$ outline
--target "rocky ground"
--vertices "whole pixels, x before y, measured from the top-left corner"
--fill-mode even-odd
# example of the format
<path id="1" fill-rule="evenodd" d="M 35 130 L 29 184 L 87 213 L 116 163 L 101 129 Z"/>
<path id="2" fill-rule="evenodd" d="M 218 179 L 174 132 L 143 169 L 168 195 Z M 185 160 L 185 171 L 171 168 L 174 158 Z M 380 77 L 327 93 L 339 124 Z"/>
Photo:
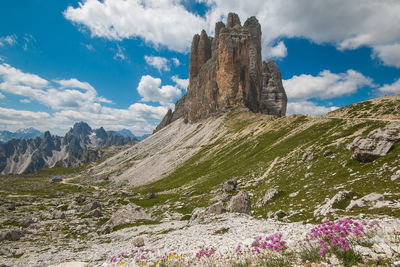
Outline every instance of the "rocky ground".
<path id="1" fill-rule="evenodd" d="M 1 217 L 0 252 L 2 266 L 74 266 L 71 262 L 81 262 L 79 266 L 116 266 L 122 263 L 131 266 L 136 266 L 135 259 L 139 259 L 142 264 L 159 261 L 163 257 L 168 258 L 174 252 L 180 260 L 185 259 L 187 266 L 207 266 L 212 259 L 212 265 L 225 266 L 233 265 L 232 259 L 238 260 L 238 253 L 234 250 L 240 245 L 243 251 L 247 248 L 249 252 L 257 236 L 265 236 L 276 233 L 281 234 L 288 247 L 287 251 L 298 252 L 302 247 L 306 235 L 315 225 L 300 222 L 294 223 L 283 222 L 276 219 L 259 219 L 252 217 L 250 198 L 244 190 L 233 197 L 228 196 L 237 186 L 237 181 L 228 181 L 221 186 L 222 196 L 230 199 L 226 204 L 219 198 L 216 203 L 207 208 L 194 209 L 190 219 L 175 213 L 169 213 L 166 209 L 163 216 L 157 216 L 157 212 L 152 212 L 129 202 L 133 195 L 125 192 L 98 190 L 83 186 L 77 187 L 75 193 L 59 191 L 42 197 L 15 196 L 15 201 L 8 200 L 0 202 Z M 400 258 L 400 220 L 386 216 L 375 216 L 359 215 L 357 220 L 372 223 L 380 223 L 372 242 L 364 247 L 358 245 L 354 248 L 367 260 L 377 261 L 388 258 L 393 263 Z M 196 253 L 207 248 L 216 252 L 205 261 L 196 259 Z M 320 260 L 328 264 L 341 266 L 340 261 L 329 257 Z M 291 265 L 303 262 L 291 254 Z M 331 207 L 325 205 L 319 212 L 323 212 Z M 253 257 L 251 252 L 244 257 Z M 158 196 L 146 196 L 146 198 L 155 198 Z M 116 262 L 109 261 L 114 257 Z M 269 201 L 265 198 L 259 201 Z M 133 248 L 136 253 L 130 253 Z M 176 264 L 186 264 L 180 261 Z M 121 257 L 122 252 L 126 253 Z"/>

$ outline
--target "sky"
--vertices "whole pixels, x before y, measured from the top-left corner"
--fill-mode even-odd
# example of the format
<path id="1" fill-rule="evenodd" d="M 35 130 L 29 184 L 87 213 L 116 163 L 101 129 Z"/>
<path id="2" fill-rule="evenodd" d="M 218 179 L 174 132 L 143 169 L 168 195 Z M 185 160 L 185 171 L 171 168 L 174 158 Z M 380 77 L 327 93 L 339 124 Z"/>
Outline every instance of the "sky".
<path id="1" fill-rule="evenodd" d="M 193 35 L 205 29 L 209 35 L 214 35 L 214 26 L 217 21 L 226 22 L 228 12 L 236 12 L 243 23 L 249 16 L 256 16 L 261 24 L 263 59 L 275 59 L 281 71 L 283 82 L 288 98 L 288 114 L 305 114 L 319 116 L 339 107 L 381 96 L 400 94 L 400 0 L 255 0 L 249 1 L 235 0 L 4 0 L 0 2 L 0 130 L 14 131 L 21 128 L 33 127 L 43 131 L 48 129 L 54 134 L 63 135 L 75 122 L 84 121 L 94 128 L 103 127 L 107 130 L 130 129 L 135 135 L 150 134 L 166 113 L 185 92 L 188 82 L 189 51 Z"/>

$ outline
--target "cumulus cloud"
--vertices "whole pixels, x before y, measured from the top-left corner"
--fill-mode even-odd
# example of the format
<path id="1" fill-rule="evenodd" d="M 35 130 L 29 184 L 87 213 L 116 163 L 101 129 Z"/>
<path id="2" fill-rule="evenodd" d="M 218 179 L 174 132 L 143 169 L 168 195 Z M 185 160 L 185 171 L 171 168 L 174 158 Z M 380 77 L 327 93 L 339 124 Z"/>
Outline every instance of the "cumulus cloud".
<path id="1" fill-rule="evenodd" d="M 293 101 L 298 100 L 304 100 L 312 98 L 316 98 L 325 99 L 337 97 L 354 93 L 359 89 L 365 86 L 373 87 L 375 86 L 371 78 L 367 77 L 360 73 L 354 70 L 349 70 L 346 72 L 337 74 L 333 73 L 328 70 L 324 70 L 316 76 L 305 74 L 297 76 L 296 75 L 287 80 L 283 80 L 283 84 L 289 99 Z"/>
<path id="2" fill-rule="evenodd" d="M 172 76 L 171 79 L 175 82 L 177 86 L 185 90 L 186 90 L 189 84 L 189 79 L 180 79 L 179 76 L 175 75 L 176 76 Z"/>
<path id="3" fill-rule="evenodd" d="M 290 38 L 295 37 L 306 38 L 317 43 L 332 43 L 339 49 L 355 49 L 365 45 L 377 52 L 377 56 L 386 64 L 399 67 L 400 62 L 379 52 L 382 47 L 389 47 L 400 43 L 400 2 L 396 0 L 350 0 L 324 1 L 306 0 L 302 1 L 294 0 L 258 0 L 248 1 L 244 4 L 242 0 L 197 0 L 206 4 L 209 8 L 204 19 L 188 11 L 182 6 L 181 1 L 173 0 L 156 1 L 126 0 L 89 0 L 81 3 L 76 7 L 69 6 L 64 12 L 64 16 L 71 21 L 89 30 L 93 36 L 119 40 L 126 38 L 140 37 L 156 46 L 161 45 L 167 46 L 171 50 L 182 52 L 188 52 L 192 36 L 203 28 L 212 34 L 216 21 L 225 20 L 228 12 L 237 12 L 243 20 L 251 16 L 256 16 L 259 20 L 262 27 L 264 49 L 273 51 L 273 55 L 285 55 L 283 45 L 274 46 L 276 41 L 286 37 Z"/>
<path id="4" fill-rule="evenodd" d="M 376 46 L 373 48 L 374 52 L 373 57 L 376 57 L 381 59 L 385 65 L 392 66 L 396 66 L 394 67 L 400 68 L 400 43 L 396 43 L 394 44 L 386 45 L 382 45 Z"/>
<path id="5" fill-rule="evenodd" d="M 141 101 L 146 102 L 158 102 L 162 105 L 169 106 L 173 106 L 173 100 L 181 96 L 182 91 L 178 88 L 170 85 L 161 86 L 161 79 L 153 77 L 149 75 L 142 76 L 137 89 L 138 92 L 142 97 Z"/>
<path id="6" fill-rule="evenodd" d="M 332 107 L 320 106 L 309 100 L 314 98 L 327 99 L 338 97 L 355 93 L 359 89 L 366 86 L 371 87 L 376 87 L 372 79 L 354 70 L 349 70 L 344 73 L 333 73 L 327 69 L 315 76 L 306 74 L 295 76 L 287 80 L 283 80 L 283 84 L 288 97 L 288 114 L 305 114 L 317 116 L 322 115 L 338 108 L 333 106 Z"/>
<path id="7" fill-rule="evenodd" d="M 4 95 L 0 93 L 0 99 L 2 99 L 6 97 Z"/>
<path id="8" fill-rule="evenodd" d="M 280 41 L 277 45 L 273 46 L 267 46 L 263 51 L 263 57 L 266 58 L 277 58 L 275 59 L 283 58 L 287 56 L 287 48 L 283 41 Z"/>
<path id="9" fill-rule="evenodd" d="M 30 121 L 28 120 L 34 121 L 42 119 L 46 119 L 50 117 L 50 114 L 49 114 L 45 112 L 35 112 L 22 110 L 18 110 L 5 108 L 0 107 L 0 120 L 4 121 L 9 120 L 15 120 Z"/>
<path id="10" fill-rule="evenodd" d="M 29 103 L 32 101 L 29 99 L 21 99 L 20 102 L 23 103 Z"/>
<path id="11" fill-rule="evenodd" d="M 37 75 L 23 72 L 5 63 L 0 65 L 0 76 L 3 80 L 0 84 L 0 90 L 13 94 L 19 95 L 36 101 L 57 110 L 67 108 L 93 107 L 91 103 L 102 102 L 111 102 L 103 97 L 98 97 L 96 90 L 88 83 L 79 81 L 77 79 L 61 80 L 53 80 L 54 83 L 59 85 L 54 85 Z"/>
<path id="12" fill-rule="evenodd" d="M 338 107 L 334 107 L 334 106 L 331 107 L 319 106 L 313 102 L 309 101 L 298 101 L 296 102 L 289 102 L 287 108 L 287 113 L 288 115 L 295 114 L 302 114 L 314 116 L 320 116 L 325 114 L 331 111 L 338 109 Z"/>
<path id="13" fill-rule="evenodd" d="M 168 65 L 169 61 L 167 58 L 155 56 L 149 56 L 145 55 L 144 58 L 147 64 L 157 69 L 161 72 L 162 70 L 165 71 L 170 71 L 170 69 Z"/>
<path id="14" fill-rule="evenodd" d="M 63 135 L 76 121 L 85 121 L 93 127 L 97 128 L 101 126 L 107 129 L 112 129 L 116 130 L 126 128 L 130 130 L 137 135 L 141 135 L 152 131 L 168 110 L 169 101 L 175 97 L 180 95 L 180 90 L 171 86 L 163 86 L 159 88 L 161 84 L 161 80 L 156 84 L 159 90 L 159 94 L 156 101 L 166 102 L 166 106 L 154 106 L 142 103 L 135 103 L 124 109 L 113 108 L 101 105 L 105 102 L 109 103 L 112 102 L 103 97 L 99 96 L 95 88 L 88 83 L 80 81 L 74 78 L 68 79 L 55 79 L 48 81 L 35 74 L 26 73 L 3 62 L 0 66 L 0 91 L 25 97 L 21 102 L 26 103 L 33 100 L 50 107 L 55 113 L 37 112 L 0 108 L 0 125 L 4 128 L 10 130 L 14 130 L 25 127 L 34 127 L 43 130 L 49 130 L 54 133 Z M 145 91 L 145 97 L 149 98 L 154 91 Z"/>
<path id="15" fill-rule="evenodd" d="M 146 1 L 138 0 L 106 0 L 102 1 L 92 0 L 81 2 L 76 8 L 69 6 L 64 12 L 64 16 L 69 20 L 79 25 L 83 25 L 90 30 L 92 36 L 99 37 L 103 37 L 112 40 L 121 40 L 127 38 L 141 37 L 147 42 L 156 46 L 163 45 L 174 51 L 185 52 L 188 48 L 194 32 L 198 32 L 204 27 L 205 23 L 204 19 L 186 10 L 179 0 L 165 0 L 161 1 L 155 0 Z"/>
<path id="16" fill-rule="evenodd" d="M 378 89 L 379 92 L 383 94 L 400 94 L 400 79 L 398 79 L 398 80 L 391 84 L 386 84 L 379 88 Z"/>

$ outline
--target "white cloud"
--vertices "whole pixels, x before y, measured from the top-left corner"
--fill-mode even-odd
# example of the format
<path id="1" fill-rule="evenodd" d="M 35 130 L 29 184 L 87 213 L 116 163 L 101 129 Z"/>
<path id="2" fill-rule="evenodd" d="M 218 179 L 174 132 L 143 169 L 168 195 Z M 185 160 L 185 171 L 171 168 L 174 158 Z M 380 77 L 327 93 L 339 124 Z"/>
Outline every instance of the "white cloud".
<path id="1" fill-rule="evenodd" d="M 319 106 L 314 103 L 315 102 L 307 101 L 303 101 L 291 102 L 289 101 L 287 105 L 287 113 L 288 115 L 295 114 L 304 114 L 314 116 L 320 116 L 325 114 L 331 111 L 338 109 L 338 107 L 331 107 Z"/>
<path id="2" fill-rule="evenodd" d="M 179 59 L 174 57 L 173 59 L 172 57 L 172 61 L 175 67 L 181 66 L 180 65 L 180 63 Z"/>
<path id="3" fill-rule="evenodd" d="M 147 1 L 137 0 L 106 0 L 102 1 L 92 0 L 81 2 L 77 8 L 70 6 L 64 11 L 64 16 L 73 22 L 86 27 L 90 30 L 92 36 L 99 37 L 103 37 L 112 40 L 121 40 L 127 38 L 141 37 L 147 42 L 155 46 L 164 45 L 170 49 L 175 51 L 184 52 L 188 49 L 192 37 L 195 32 L 199 32 L 205 25 L 204 19 L 187 11 L 179 1 L 175 0 L 151 0 Z"/>
<path id="4" fill-rule="evenodd" d="M 32 101 L 29 99 L 21 99 L 20 102 L 23 103 L 29 103 Z"/>
<path id="5" fill-rule="evenodd" d="M 53 109 L 55 113 L 37 112 L 0 108 L 0 125 L 8 130 L 14 130 L 26 127 L 34 127 L 43 130 L 49 130 L 53 133 L 63 135 L 76 121 L 85 121 L 95 128 L 102 126 L 106 129 L 119 129 L 126 128 L 139 135 L 151 132 L 163 117 L 167 111 L 170 104 L 170 99 L 181 96 L 180 90 L 172 86 L 164 86 L 157 88 L 162 84 L 160 79 L 155 93 L 158 94 L 157 101 L 167 104 L 163 106 L 153 106 L 142 103 L 135 103 L 125 109 L 120 109 L 103 106 L 103 102 L 107 103 L 111 102 L 103 97 L 99 96 L 95 88 L 88 83 L 80 81 L 74 78 L 68 79 L 55 79 L 50 82 L 34 74 L 25 73 L 5 63 L 0 64 L 0 90 L 8 93 L 25 97 L 27 97 L 20 101 L 25 103 L 34 100 Z M 154 91 L 145 91 L 146 97 L 150 97 Z"/>
<path id="6" fill-rule="evenodd" d="M 171 78 L 176 84 L 176 85 L 185 90 L 186 90 L 189 84 L 189 79 L 181 79 L 176 75 L 174 76 L 171 77 Z"/>
<path id="7" fill-rule="evenodd" d="M 168 65 L 169 60 L 163 57 L 151 56 L 149 56 L 145 55 L 144 58 L 147 64 L 154 67 L 159 71 L 161 72 L 162 70 L 167 71 L 171 70 L 170 69 Z"/>
<path id="8" fill-rule="evenodd" d="M 89 91 L 95 91 L 95 90 L 90 84 L 86 82 L 82 82 L 74 78 L 73 78 L 66 80 L 67 79 L 56 80 L 58 79 L 52 80 L 57 83 L 62 87 L 60 88 L 76 88 L 83 89 Z"/>
<path id="9" fill-rule="evenodd" d="M 45 112 L 35 112 L 22 110 L 18 110 L 5 108 L 0 107 L 0 120 L 4 122 L 4 121 L 9 120 L 14 120 L 29 121 L 29 120 L 33 121 L 50 118 L 50 114 L 49 114 Z"/>
<path id="10" fill-rule="evenodd" d="M 353 70 L 349 70 L 345 73 L 340 73 L 338 74 L 332 73 L 328 70 L 324 70 L 316 76 L 305 74 L 297 76 L 296 75 L 287 80 L 283 80 L 283 84 L 289 99 L 293 101 L 310 99 L 311 98 L 316 98 L 327 99 L 355 93 L 359 89 L 365 86 L 373 87 L 375 86 L 371 78 L 365 76 L 358 72 Z"/>
<path id="11" fill-rule="evenodd" d="M 262 27 L 264 49 L 272 50 L 273 45 L 278 39 L 297 37 L 309 39 L 317 43 L 333 43 L 339 49 L 353 49 L 363 46 L 368 46 L 377 51 L 382 46 L 390 46 L 400 43 L 400 1 L 394 0 L 338 0 L 334 1 L 296 0 L 256 0 L 244 2 L 240 0 L 197 0 L 208 5 L 209 9 L 205 16 L 205 19 L 187 11 L 178 0 L 149 1 L 133 0 L 88 0 L 81 3 L 75 8 L 71 6 L 64 11 L 64 16 L 73 22 L 86 27 L 93 36 L 119 40 L 126 38 L 140 37 L 155 45 L 165 45 L 171 50 L 182 52 L 188 52 L 192 36 L 203 28 L 209 33 L 213 33 L 215 23 L 221 19 L 225 21 L 229 12 L 237 12 L 243 21 L 250 16 L 256 16 L 259 20 Z M 378 57 L 386 63 L 397 67 L 400 63 L 383 54 L 377 53 Z M 282 46 L 275 47 L 275 55 L 284 55 Z"/>
<path id="12" fill-rule="evenodd" d="M 391 84 L 386 84 L 378 89 L 378 91 L 384 94 L 400 94 L 400 79 L 398 79 L 398 80 Z"/>
<path id="13" fill-rule="evenodd" d="M 161 87 L 161 79 L 157 78 L 153 78 L 151 75 L 146 75 L 141 77 L 137 90 L 142 97 L 141 101 L 146 102 L 158 102 L 162 105 L 167 106 L 173 106 L 172 104 L 173 100 L 181 96 L 182 91 L 178 88 L 170 85 L 165 85 Z"/>
<path id="14" fill-rule="evenodd" d="M 283 58 L 287 56 L 287 48 L 282 40 L 275 46 L 268 46 L 262 51 L 263 53 L 263 57 L 266 58 Z"/>
<path id="15" fill-rule="evenodd" d="M 4 57 L 0 55 L 0 62 L 4 62 L 5 60 L 5 58 Z"/>
<path id="16" fill-rule="evenodd" d="M 12 46 L 16 44 L 17 44 L 17 37 L 14 33 L 13 35 L 3 36 L 5 37 L 0 37 L 0 47 L 7 45 Z"/>
<path id="17" fill-rule="evenodd" d="M 4 99 L 6 97 L 4 95 L 0 93 L 0 99 Z"/>
<path id="18" fill-rule="evenodd" d="M 102 102 L 110 103 L 111 102 L 103 97 L 98 97 L 96 91 L 89 83 L 76 80 L 78 79 L 60 80 L 53 80 L 54 83 L 58 84 L 57 87 L 48 81 L 36 75 L 23 72 L 5 63 L 0 64 L 0 76 L 3 80 L 0 84 L 0 90 L 13 94 L 19 95 L 37 101 L 56 110 L 68 108 L 78 108 L 89 107 L 93 108 L 93 103 Z"/>
<path id="19" fill-rule="evenodd" d="M 373 57 L 377 57 L 381 59 L 385 65 L 392 66 L 396 66 L 394 67 L 400 68 L 400 43 L 394 43 L 396 44 L 383 45 L 375 46 L 374 49 Z"/>

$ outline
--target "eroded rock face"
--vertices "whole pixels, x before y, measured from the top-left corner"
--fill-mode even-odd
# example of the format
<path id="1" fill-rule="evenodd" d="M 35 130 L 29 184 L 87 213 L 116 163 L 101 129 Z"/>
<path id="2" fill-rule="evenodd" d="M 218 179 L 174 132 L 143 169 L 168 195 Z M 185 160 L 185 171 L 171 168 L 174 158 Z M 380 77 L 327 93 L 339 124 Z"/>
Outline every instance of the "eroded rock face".
<path id="1" fill-rule="evenodd" d="M 274 115 L 280 117 L 285 116 L 286 112 L 287 100 L 287 96 L 285 91 L 283 87 L 281 75 L 280 71 L 274 60 L 263 61 L 263 82 L 261 94 L 261 103 L 260 112 L 266 114 Z"/>
<path id="2" fill-rule="evenodd" d="M 214 113 L 240 107 L 247 107 L 250 111 L 279 116 L 285 116 L 286 112 L 287 98 L 282 84 L 281 75 L 278 67 L 274 61 L 270 60 L 263 63 L 261 53 L 261 27 L 256 17 L 251 17 L 242 25 L 237 14 L 229 13 L 226 26 L 222 21 L 215 24 L 215 37 L 209 37 L 203 29 L 200 35 L 196 34 L 193 38 L 191 49 L 189 68 L 189 85 L 185 94 L 176 104 L 174 113 L 169 110 L 162 121 L 157 127 L 155 132 L 179 118 L 183 117 L 185 121 L 192 122 L 205 118 Z"/>

